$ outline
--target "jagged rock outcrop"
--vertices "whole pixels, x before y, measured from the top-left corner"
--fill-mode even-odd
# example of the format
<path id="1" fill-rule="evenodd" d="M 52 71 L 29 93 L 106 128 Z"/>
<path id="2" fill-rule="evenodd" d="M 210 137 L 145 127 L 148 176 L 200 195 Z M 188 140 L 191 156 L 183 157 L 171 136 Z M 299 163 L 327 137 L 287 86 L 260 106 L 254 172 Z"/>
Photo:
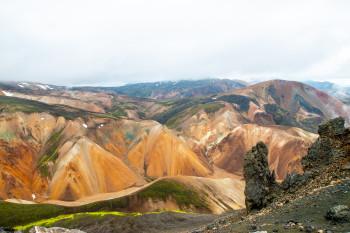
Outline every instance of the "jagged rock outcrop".
<path id="1" fill-rule="evenodd" d="M 298 195 L 306 195 L 310 190 L 329 185 L 342 179 L 346 179 L 350 174 L 348 167 L 350 164 L 350 129 L 344 127 L 345 120 L 340 117 L 329 121 L 319 126 L 318 133 L 319 131 L 319 137 L 312 146 L 308 149 L 308 153 L 303 157 L 302 162 L 304 173 L 302 174 L 297 174 L 291 173 L 287 175 L 285 180 L 282 182 L 281 186 L 284 191 L 284 194 L 289 193 L 298 193 Z"/>
<path id="2" fill-rule="evenodd" d="M 305 172 L 307 170 L 316 173 L 320 171 L 320 167 L 328 165 L 332 163 L 334 159 L 338 159 L 345 158 L 350 156 L 350 132 L 349 128 L 345 129 L 344 125 L 345 123 L 344 118 L 338 117 L 324 124 L 320 125 L 318 131 L 319 137 L 315 143 L 310 147 L 306 156 L 302 160 L 302 164 Z"/>
<path id="3" fill-rule="evenodd" d="M 245 191 L 244 191 L 246 199 L 245 200 L 246 208 L 248 212 L 255 209 L 260 209 L 266 206 L 273 198 L 273 190 L 276 185 L 274 172 L 270 172 L 267 159 L 268 153 L 268 149 L 266 145 L 262 142 L 258 142 L 246 155 L 244 161 L 244 177 L 246 182 Z"/>

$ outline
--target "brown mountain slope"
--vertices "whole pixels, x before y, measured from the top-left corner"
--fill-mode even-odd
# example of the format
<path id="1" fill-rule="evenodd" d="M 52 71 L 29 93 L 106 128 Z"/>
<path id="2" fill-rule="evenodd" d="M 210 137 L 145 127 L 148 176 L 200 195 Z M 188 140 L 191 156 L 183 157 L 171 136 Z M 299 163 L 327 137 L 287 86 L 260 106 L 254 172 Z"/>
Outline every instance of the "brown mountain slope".
<path id="1" fill-rule="evenodd" d="M 156 122 L 152 121 L 143 121 L 117 120 L 105 118 L 89 118 L 85 120 L 78 118 L 74 120 L 66 120 L 62 117 L 54 117 L 45 113 L 25 114 L 21 113 L 7 114 L 0 115 L 0 141 L 2 146 L 0 152 L 0 164 L 1 168 L 0 187 L 2 187 L 1 198 L 18 198 L 37 201 L 49 198 L 53 199 L 74 200 L 99 193 L 119 191 L 132 186 L 145 184 L 143 178 L 184 175 L 205 176 L 210 175 L 212 171 L 206 160 L 197 156 L 185 142 L 170 131 Z"/>
<path id="2" fill-rule="evenodd" d="M 191 150 L 186 141 L 179 138 L 170 130 L 155 121 L 144 121 L 121 120 L 117 121 L 110 121 L 97 125 L 96 130 L 89 132 L 89 137 L 101 145 L 107 150 L 121 158 L 126 163 L 139 174 L 149 177 L 157 177 L 179 175 L 186 175 L 205 176 L 211 173 L 210 167 L 204 158 L 201 158 Z"/>
<path id="3" fill-rule="evenodd" d="M 239 126 L 232 130 L 230 134 L 221 141 L 208 152 L 208 156 L 212 159 L 215 165 L 228 171 L 234 173 L 241 174 L 243 166 L 243 159 L 246 152 L 252 148 L 257 142 L 262 141 L 269 147 L 269 165 L 271 170 L 275 170 L 276 176 L 279 179 L 283 179 L 286 175 L 292 171 L 302 172 L 302 168 L 300 162 L 302 157 L 307 153 L 307 149 L 317 137 L 316 135 L 300 129 L 280 126 L 260 126 L 252 124 L 248 124 Z"/>
<path id="4" fill-rule="evenodd" d="M 203 158 L 202 162 L 197 155 L 192 151 L 190 147 L 185 144 L 185 142 L 178 138 L 171 132 L 160 125 L 152 128 L 147 136 L 142 138 L 128 153 L 128 159 L 132 167 L 136 167 L 138 171 L 146 176 L 154 177 L 171 176 L 182 175 L 205 176 L 209 175 L 211 172 L 208 165 Z"/>
<path id="5" fill-rule="evenodd" d="M 134 185 L 138 182 L 142 182 L 142 179 L 137 177 L 122 161 L 93 142 L 84 137 L 75 142 L 68 141 L 62 148 L 64 148 L 68 144 L 73 144 L 67 152 L 61 152 L 55 166 L 55 171 L 49 186 L 49 199 L 70 200 L 75 200 L 87 196 L 99 193 L 119 191 Z"/>
<path id="6" fill-rule="evenodd" d="M 73 207 L 79 206 L 106 200 L 117 199 L 121 200 L 126 198 L 132 200 L 125 208 L 130 211 L 139 211 L 143 212 L 173 210 L 183 209 L 202 212 L 203 211 L 207 212 L 209 210 L 213 213 L 219 214 L 229 210 L 240 209 L 244 206 L 244 181 L 238 177 L 233 175 L 229 175 L 225 178 L 215 177 L 177 176 L 173 177 L 163 177 L 149 183 L 141 187 L 136 187 L 117 192 L 97 194 L 74 201 L 49 200 L 44 202 L 51 204 Z M 155 190 L 155 187 L 167 186 L 162 181 L 169 181 L 176 185 L 177 184 L 184 185 L 190 189 L 201 201 L 208 209 L 198 209 L 194 206 L 182 206 L 181 200 L 172 195 L 177 195 L 176 190 L 172 193 L 165 190 L 158 190 L 160 195 L 158 197 L 156 192 L 149 196 L 149 200 L 143 200 L 143 193 Z M 8 202 L 17 202 L 16 200 L 12 199 Z"/>
<path id="7" fill-rule="evenodd" d="M 277 125 L 298 127 L 311 132 L 317 132 L 318 125 L 323 121 L 330 119 L 335 115 L 343 116 L 349 120 L 350 118 L 350 111 L 349 107 L 332 97 L 305 84 L 290 81 L 274 80 L 246 87 L 247 88 L 237 89 L 230 92 L 206 98 L 183 101 L 174 101 L 171 107 L 157 117 L 159 121 L 176 130 L 187 138 L 188 144 L 199 154 L 205 155 L 209 149 L 218 143 L 232 131 L 236 127 L 243 124 L 255 124 L 263 126 Z"/>

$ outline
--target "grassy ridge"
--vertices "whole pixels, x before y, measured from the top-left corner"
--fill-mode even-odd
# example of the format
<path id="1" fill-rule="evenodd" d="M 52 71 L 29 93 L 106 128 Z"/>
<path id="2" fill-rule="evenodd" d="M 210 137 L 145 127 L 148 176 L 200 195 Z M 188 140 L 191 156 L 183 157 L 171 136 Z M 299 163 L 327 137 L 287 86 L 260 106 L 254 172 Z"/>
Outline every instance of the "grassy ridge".
<path id="1" fill-rule="evenodd" d="M 147 212 L 143 213 L 137 212 L 133 212 L 129 213 L 113 211 L 101 211 L 99 212 L 90 212 L 80 213 L 74 214 L 60 215 L 56 217 L 45 219 L 28 224 L 24 225 L 19 225 L 15 227 L 15 230 L 19 230 L 22 231 L 27 232 L 35 226 L 40 226 L 50 228 L 50 227 L 59 226 L 66 228 L 71 228 L 72 225 L 79 224 L 88 218 L 97 219 L 101 219 L 106 216 L 125 217 L 136 217 L 144 215 L 149 215 L 160 214 L 164 211 L 154 212 Z M 179 211 L 168 211 L 166 212 L 182 213 L 184 214 L 189 212 Z"/>
<path id="2" fill-rule="evenodd" d="M 78 221 L 83 218 L 86 217 L 90 217 L 101 218 L 107 215 L 120 216 L 118 217 L 131 216 L 139 216 L 142 214 L 140 213 L 127 213 L 112 211 L 108 212 L 102 211 L 100 212 L 90 212 L 82 213 L 70 214 L 60 215 L 52 218 L 44 219 L 37 221 L 24 225 L 19 225 L 15 227 L 16 230 L 27 231 L 31 229 L 31 228 L 35 226 L 52 227 L 55 223 L 59 222 L 63 222 L 67 223 L 69 222 Z"/>
<path id="3" fill-rule="evenodd" d="M 169 110 L 155 116 L 154 120 L 166 125 L 171 128 L 176 128 L 181 120 L 186 116 L 191 116 L 195 114 L 202 109 L 208 114 L 214 113 L 224 106 L 224 104 L 217 102 L 211 98 L 192 98 L 190 99 L 183 99 L 174 101 L 162 102 L 164 105 L 171 106 Z"/>
<path id="4" fill-rule="evenodd" d="M 145 199 L 160 199 L 165 200 L 170 197 L 172 197 L 180 207 L 184 207 L 193 206 L 197 209 L 209 209 L 206 203 L 203 199 L 199 194 L 189 187 L 177 182 L 170 180 L 160 180 L 162 181 L 156 182 L 147 188 L 137 193 L 138 198 Z"/>
<path id="5" fill-rule="evenodd" d="M 42 176 L 48 177 L 50 175 L 49 172 L 48 163 L 52 161 L 53 163 L 58 157 L 58 148 L 61 137 L 62 136 L 63 128 L 62 129 L 58 131 L 53 133 L 48 140 L 48 142 L 46 144 L 46 148 L 47 148 L 45 152 L 40 158 L 38 162 L 38 168 Z"/>
<path id="6" fill-rule="evenodd" d="M 311 132 L 317 132 L 318 126 L 322 121 L 322 119 L 318 117 L 309 118 L 303 119 L 298 121 L 295 116 L 294 116 L 288 111 L 282 108 L 276 104 L 265 104 L 264 107 L 265 111 L 270 114 L 273 118 L 274 122 L 278 125 L 282 125 L 298 127 Z"/>
<path id="7" fill-rule="evenodd" d="M 0 202 L 0 226 L 12 227 L 29 224 L 35 222 L 45 219 L 53 218 L 62 215 L 90 212 L 113 211 L 128 211 L 130 208 L 130 204 L 136 200 L 143 201 L 150 199 L 155 200 L 165 200 L 170 198 L 176 202 L 181 209 L 196 209 L 202 211 L 208 212 L 208 207 L 202 196 L 189 187 L 185 185 L 172 180 L 159 180 L 143 190 L 132 195 L 110 200 L 106 200 L 75 207 L 66 207 L 57 205 L 45 204 L 21 204 L 5 202 Z"/>
<path id="8" fill-rule="evenodd" d="M 112 118 L 116 119 L 116 117 L 110 114 L 97 113 L 93 112 L 86 111 L 62 105 L 51 105 L 47 104 L 37 101 L 25 99 L 14 97 L 4 96 L 0 96 L 0 112 L 11 112 L 9 113 L 18 112 L 30 113 L 41 112 L 46 112 L 52 115 L 57 116 L 62 116 L 68 119 L 72 120 L 79 117 L 84 118 L 91 116 L 99 117 L 104 118 Z"/>

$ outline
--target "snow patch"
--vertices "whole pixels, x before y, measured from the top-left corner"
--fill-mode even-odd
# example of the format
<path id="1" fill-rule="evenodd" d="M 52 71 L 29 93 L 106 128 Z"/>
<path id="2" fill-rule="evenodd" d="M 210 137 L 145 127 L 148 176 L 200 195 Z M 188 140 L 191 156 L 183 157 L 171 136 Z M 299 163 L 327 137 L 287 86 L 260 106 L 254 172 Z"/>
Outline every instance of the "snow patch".
<path id="1" fill-rule="evenodd" d="M 47 86 L 48 85 L 36 84 L 36 86 L 44 90 L 47 90 L 48 89 Z"/>
<path id="2" fill-rule="evenodd" d="M 1 91 L 6 95 L 4 96 L 13 96 L 14 94 L 10 92 L 5 91 Z"/>

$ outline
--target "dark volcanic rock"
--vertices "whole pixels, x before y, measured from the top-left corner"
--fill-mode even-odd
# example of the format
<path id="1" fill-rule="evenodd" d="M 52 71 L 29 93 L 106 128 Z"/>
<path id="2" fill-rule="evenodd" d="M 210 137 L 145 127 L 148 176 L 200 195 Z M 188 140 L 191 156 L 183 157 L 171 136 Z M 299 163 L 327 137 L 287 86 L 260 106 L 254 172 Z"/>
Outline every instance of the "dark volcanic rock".
<path id="1" fill-rule="evenodd" d="M 344 205 L 339 205 L 332 207 L 327 213 L 325 217 L 330 220 L 332 220 L 338 222 L 349 222 L 350 220 L 350 209 L 348 206 Z"/>
<path id="2" fill-rule="evenodd" d="M 319 126 L 318 132 L 321 137 L 326 136 L 334 136 L 343 134 L 345 130 L 344 123 L 345 125 L 345 121 L 342 117 L 338 117 L 331 120 L 326 123 Z"/>
<path id="3" fill-rule="evenodd" d="M 287 175 L 286 177 L 281 184 L 281 187 L 285 190 L 290 189 L 288 190 L 293 190 L 298 187 L 298 186 L 303 185 L 308 181 L 311 175 L 309 172 L 305 172 L 304 174 L 300 174 L 296 173 L 293 172 L 293 173 Z"/>
<path id="4" fill-rule="evenodd" d="M 345 122 L 343 118 L 339 117 L 329 121 L 324 124 L 319 126 L 319 137 L 313 145 L 309 148 L 308 153 L 302 160 L 302 163 L 304 170 L 308 170 L 310 171 L 317 172 L 321 166 L 325 166 L 331 164 L 333 160 L 338 158 L 343 157 L 349 156 L 350 140 L 350 136 L 349 129 L 345 129 L 344 124 Z"/>
<path id="5" fill-rule="evenodd" d="M 275 179 L 274 172 L 271 173 L 269 169 L 267 157 L 268 153 L 268 147 L 262 142 L 260 142 L 255 146 L 245 155 L 244 162 L 244 177 L 246 182 L 245 191 L 245 198 L 246 208 L 248 212 L 255 209 L 258 210 L 264 207 L 272 201 L 273 197 L 273 190 L 276 185 Z"/>

